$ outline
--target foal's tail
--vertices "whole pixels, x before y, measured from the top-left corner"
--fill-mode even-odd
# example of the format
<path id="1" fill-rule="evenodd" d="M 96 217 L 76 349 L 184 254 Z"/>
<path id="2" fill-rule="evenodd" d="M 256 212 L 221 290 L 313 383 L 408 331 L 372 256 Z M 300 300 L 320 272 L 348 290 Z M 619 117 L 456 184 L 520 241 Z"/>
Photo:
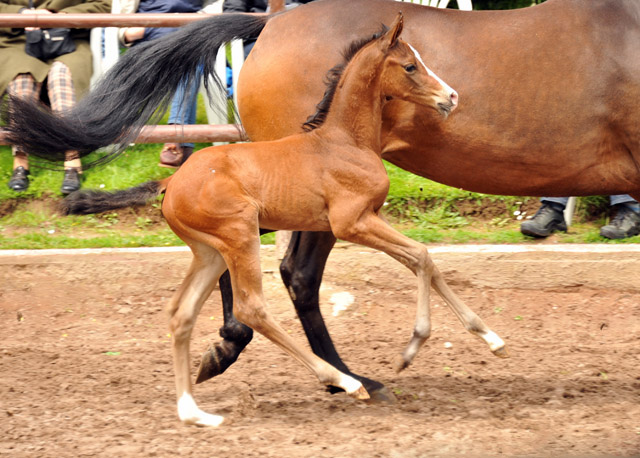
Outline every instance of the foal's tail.
<path id="1" fill-rule="evenodd" d="M 128 207 L 145 205 L 150 200 L 163 193 L 172 177 L 172 176 L 159 181 L 150 181 L 128 189 L 112 192 L 91 190 L 79 191 L 72 193 L 63 200 L 60 206 L 60 212 L 66 215 L 71 214 L 93 214 Z"/>
<path id="2" fill-rule="evenodd" d="M 27 152 L 51 161 L 64 161 L 64 151 L 78 151 L 80 158 L 104 146 L 116 145 L 115 154 L 119 153 L 137 136 L 144 125 L 156 114 L 154 118 L 162 116 L 180 84 L 194 85 L 203 74 L 206 90 L 211 91 L 209 76 L 213 77 L 218 90 L 226 92 L 226 88 L 215 74 L 214 65 L 218 49 L 225 43 L 233 39 L 244 39 L 257 37 L 271 17 L 241 14 L 218 15 L 192 23 L 165 37 L 136 46 L 121 57 L 117 63 L 102 78 L 97 86 L 72 109 L 62 115 L 57 115 L 34 104 L 12 97 L 4 111 L 8 142 Z"/>

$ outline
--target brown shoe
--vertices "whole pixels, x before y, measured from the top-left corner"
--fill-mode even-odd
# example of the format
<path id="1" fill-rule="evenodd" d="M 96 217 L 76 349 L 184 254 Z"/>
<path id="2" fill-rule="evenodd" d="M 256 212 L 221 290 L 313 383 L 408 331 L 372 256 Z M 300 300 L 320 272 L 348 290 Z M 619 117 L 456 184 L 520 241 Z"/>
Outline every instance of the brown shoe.
<path id="1" fill-rule="evenodd" d="M 165 143 L 163 149 L 160 154 L 160 160 L 159 167 L 178 168 L 182 164 L 183 160 L 183 155 L 182 148 L 178 144 L 172 143 Z"/>
<path id="2" fill-rule="evenodd" d="M 179 145 L 171 143 L 166 143 L 160 154 L 160 162 L 158 166 L 170 168 L 178 168 L 193 154 L 193 147 Z"/>
<path id="3" fill-rule="evenodd" d="M 183 156 L 182 159 L 182 163 L 183 165 L 185 161 L 186 162 L 193 153 L 193 147 L 186 146 L 182 146 L 184 147 L 181 147 Z"/>

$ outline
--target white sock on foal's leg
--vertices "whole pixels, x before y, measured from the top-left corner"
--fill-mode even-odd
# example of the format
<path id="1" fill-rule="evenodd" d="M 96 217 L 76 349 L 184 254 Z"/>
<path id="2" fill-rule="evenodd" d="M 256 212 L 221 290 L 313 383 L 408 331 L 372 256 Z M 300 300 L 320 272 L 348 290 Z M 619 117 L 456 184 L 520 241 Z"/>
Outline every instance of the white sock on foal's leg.
<path id="1" fill-rule="evenodd" d="M 209 414 L 199 409 L 192 396 L 185 391 L 178 402 L 178 414 L 181 421 L 187 424 L 191 424 L 199 426 L 209 426 L 218 427 L 224 420 L 223 416 Z"/>

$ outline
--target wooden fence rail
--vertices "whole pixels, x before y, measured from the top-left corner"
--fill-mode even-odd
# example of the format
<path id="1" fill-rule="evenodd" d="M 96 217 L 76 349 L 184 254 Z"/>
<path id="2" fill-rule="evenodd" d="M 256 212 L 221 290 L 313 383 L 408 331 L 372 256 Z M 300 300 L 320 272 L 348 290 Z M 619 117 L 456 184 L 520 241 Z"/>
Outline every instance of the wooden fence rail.
<path id="1" fill-rule="evenodd" d="M 27 27 L 59 27 L 82 28 L 105 27 L 129 27 L 133 26 L 156 27 L 179 27 L 195 21 L 204 19 L 208 17 L 221 15 L 219 14 L 189 13 L 132 14 L 107 14 L 45 14 L 41 15 L 35 14 L 0 14 L 0 27 L 22 28 Z M 266 13 L 252 13 L 258 15 Z"/>

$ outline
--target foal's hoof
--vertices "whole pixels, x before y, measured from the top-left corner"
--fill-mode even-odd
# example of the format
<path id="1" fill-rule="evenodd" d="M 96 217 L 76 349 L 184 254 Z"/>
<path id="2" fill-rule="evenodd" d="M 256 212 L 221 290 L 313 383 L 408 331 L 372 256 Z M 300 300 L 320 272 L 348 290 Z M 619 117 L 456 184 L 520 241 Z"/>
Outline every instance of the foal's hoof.
<path id="1" fill-rule="evenodd" d="M 184 393 L 178 401 L 178 416 L 183 423 L 187 425 L 193 425 L 203 427 L 218 427 L 223 423 L 224 417 L 207 413 L 198 408 L 198 407 L 190 394 Z"/>
<path id="2" fill-rule="evenodd" d="M 402 355 L 398 355 L 398 356 L 394 358 L 393 365 L 393 367 L 396 373 L 398 373 L 407 368 L 411 363 L 411 362 L 406 360 Z"/>
<path id="3" fill-rule="evenodd" d="M 224 417 L 203 412 L 201 412 L 199 416 L 183 419 L 182 422 L 186 425 L 191 425 L 201 427 L 219 427 L 224 421 Z"/>
<path id="4" fill-rule="evenodd" d="M 357 390 L 348 394 L 352 397 L 359 400 L 369 400 L 370 396 L 366 389 L 365 390 L 364 386 L 360 386 Z"/>
<path id="5" fill-rule="evenodd" d="M 511 356 L 510 355 L 505 345 L 495 350 L 493 350 L 493 354 L 498 357 L 503 358 L 508 358 Z"/>

